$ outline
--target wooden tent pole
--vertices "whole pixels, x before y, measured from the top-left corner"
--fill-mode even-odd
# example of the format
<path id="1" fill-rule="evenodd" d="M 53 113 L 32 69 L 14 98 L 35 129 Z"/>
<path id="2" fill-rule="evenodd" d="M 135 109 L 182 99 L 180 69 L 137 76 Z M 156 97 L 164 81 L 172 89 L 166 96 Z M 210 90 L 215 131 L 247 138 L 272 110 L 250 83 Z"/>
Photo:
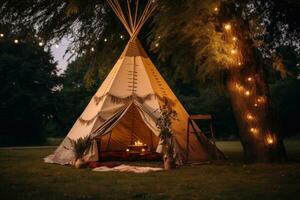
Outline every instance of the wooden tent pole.
<path id="1" fill-rule="evenodd" d="M 133 24 L 135 29 L 136 29 L 136 25 L 138 12 L 139 2 L 139 0 L 136 1 L 135 13 L 134 20 Z"/>
<path id="2" fill-rule="evenodd" d="M 128 15 L 129 17 L 129 24 L 131 28 L 132 32 L 134 32 L 133 21 L 131 11 L 129 0 L 127 0 Z"/>
<path id="3" fill-rule="evenodd" d="M 190 123 L 190 119 L 188 117 L 187 126 L 187 138 L 186 149 L 186 153 L 187 159 L 188 161 L 189 153 L 189 136 L 190 132 L 189 127 Z"/>

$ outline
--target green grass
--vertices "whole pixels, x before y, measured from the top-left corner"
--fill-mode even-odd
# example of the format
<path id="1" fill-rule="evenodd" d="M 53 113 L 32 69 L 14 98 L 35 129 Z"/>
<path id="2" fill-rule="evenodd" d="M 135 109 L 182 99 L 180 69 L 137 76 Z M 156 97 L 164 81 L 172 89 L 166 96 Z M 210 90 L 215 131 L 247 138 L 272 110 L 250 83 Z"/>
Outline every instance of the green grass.
<path id="1" fill-rule="evenodd" d="M 63 199 L 97 199 L 101 200 L 106 199 L 155 199 L 159 200 L 168 199 L 228 199 L 232 200 L 239 199 L 300 199 L 299 191 L 300 185 L 300 141 L 290 141 L 286 143 L 288 153 L 290 154 L 293 161 L 283 164 L 258 164 L 246 165 L 241 161 L 242 157 L 241 146 L 236 142 L 219 142 L 218 145 L 232 162 L 228 162 L 223 164 L 216 164 L 193 166 L 185 166 L 175 170 L 143 174 L 108 172 L 104 173 L 100 172 L 94 172 L 88 169 L 84 169 L 78 170 L 71 167 L 43 163 L 42 158 L 54 149 L 27 149 L 23 150 L 3 149 L 0 150 L 0 200 L 54 199 L 56 200 Z M 151 165 L 160 165 L 160 163 L 151 163 Z M 134 164 L 145 164 L 143 163 L 131 163 Z"/>

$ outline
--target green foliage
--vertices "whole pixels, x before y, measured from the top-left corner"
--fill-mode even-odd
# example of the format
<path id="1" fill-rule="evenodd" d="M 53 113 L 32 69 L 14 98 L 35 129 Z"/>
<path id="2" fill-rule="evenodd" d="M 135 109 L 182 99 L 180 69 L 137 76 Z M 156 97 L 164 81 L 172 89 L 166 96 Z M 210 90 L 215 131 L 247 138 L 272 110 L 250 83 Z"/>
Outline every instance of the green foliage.
<path id="1" fill-rule="evenodd" d="M 159 136 L 162 141 L 162 142 L 164 145 L 168 145 L 168 142 L 172 136 L 172 132 L 171 129 L 172 121 L 177 119 L 177 113 L 166 105 L 163 105 L 161 108 L 161 113 L 159 118 L 157 119 L 156 124 L 157 128 L 161 131 L 160 132 Z"/>
<path id="2" fill-rule="evenodd" d="M 43 142 L 45 136 L 48 132 L 45 129 L 46 125 L 56 116 L 55 109 L 57 91 L 53 89 L 59 85 L 59 79 L 57 75 L 56 62 L 55 64 L 49 52 L 45 52 L 43 49 L 29 43 L 24 43 L 14 44 L 9 41 L 3 40 L 0 43 L 0 83 L 2 86 L 0 89 L 0 110 L 1 140 L 0 144 L 3 145 L 30 144 Z"/>
<path id="3" fill-rule="evenodd" d="M 73 151 L 76 159 L 82 158 L 84 154 L 85 151 L 90 147 L 92 143 L 91 144 L 91 140 L 89 136 L 85 136 L 87 137 L 82 137 L 76 140 L 71 140 L 73 139 L 68 138 L 71 144 L 72 148 Z"/>

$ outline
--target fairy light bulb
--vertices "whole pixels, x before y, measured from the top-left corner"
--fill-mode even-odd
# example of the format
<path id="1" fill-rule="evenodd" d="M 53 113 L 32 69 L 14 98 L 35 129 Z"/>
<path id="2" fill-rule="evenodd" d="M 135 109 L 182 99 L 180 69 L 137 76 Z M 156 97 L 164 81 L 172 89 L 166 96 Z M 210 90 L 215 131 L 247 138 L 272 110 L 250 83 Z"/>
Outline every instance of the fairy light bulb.
<path id="1" fill-rule="evenodd" d="M 124 36 L 122 35 L 120 35 L 120 39 L 124 39 Z"/>
<path id="2" fill-rule="evenodd" d="M 59 48 L 59 45 L 57 44 L 55 44 L 55 48 Z"/>
<path id="3" fill-rule="evenodd" d="M 19 42 L 18 38 L 17 40 L 16 38 L 14 41 L 15 44 L 18 44 Z"/>
<path id="4" fill-rule="evenodd" d="M 256 103 L 253 105 L 256 107 L 258 107 L 258 104 Z"/>
<path id="5" fill-rule="evenodd" d="M 232 49 L 231 52 L 231 54 L 236 54 L 236 50 L 234 49 Z"/>
<path id="6" fill-rule="evenodd" d="M 91 50 L 93 53 L 95 51 L 94 47 L 92 47 Z"/>
<path id="7" fill-rule="evenodd" d="M 43 46 L 44 43 L 43 42 L 39 42 L 39 46 Z"/>
<path id="8" fill-rule="evenodd" d="M 231 29 L 231 25 L 228 23 L 227 25 L 226 23 L 224 27 L 226 31 L 232 30 Z"/>
<path id="9" fill-rule="evenodd" d="M 220 11 L 219 10 L 219 8 L 218 7 L 214 7 L 213 11 L 214 10 L 216 12 Z"/>
<path id="10" fill-rule="evenodd" d="M 247 90 L 245 93 L 246 96 L 249 96 L 250 95 L 250 91 Z"/>
<path id="11" fill-rule="evenodd" d="M 249 112 L 246 116 L 246 118 L 250 121 L 254 120 L 254 116 L 250 113 Z"/>
<path id="12" fill-rule="evenodd" d="M 248 77 L 247 80 L 247 81 L 251 82 L 253 80 L 252 77 Z"/>
<path id="13" fill-rule="evenodd" d="M 240 62 L 238 62 L 238 66 L 241 66 L 243 64 Z"/>
<path id="14" fill-rule="evenodd" d="M 159 47 L 159 43 L 157 43 L 156 42 L 155 47 Z"/>
<path id="15" fill-rule="evenodd" d="M 259 132 L 257 128 L 252 127 L 251 129 L 250 127 L 250 132 L 254 134 L 257 134 Z"/>
<path id="16" fill-rule="evenodd" d="M 73 53 L 75 53 L 75 50 L 73 49 L 70 51 Z"/>
<path id="17" fill-rule="evenodd" d="M 232 39 L 233 41 L 237 41 L 237 37 L 233 37 Z"/>
<path id="18" fill-rule="evenodd" d="M 273 138 L 269 137 L 267 140 L 268 144 L 273 144 L 274 142 Z"/>
<path id="19" fill-rule="evenodd" d="M 0 33 L 0 37 L 3 38 L 4 36 L 4 34 L 2 33 Z"/>
<path id="20" fill-rule="evenodd" d="M 108 41 L 106 37 L 104 40 L 104 42 L 107 42 Z"/>

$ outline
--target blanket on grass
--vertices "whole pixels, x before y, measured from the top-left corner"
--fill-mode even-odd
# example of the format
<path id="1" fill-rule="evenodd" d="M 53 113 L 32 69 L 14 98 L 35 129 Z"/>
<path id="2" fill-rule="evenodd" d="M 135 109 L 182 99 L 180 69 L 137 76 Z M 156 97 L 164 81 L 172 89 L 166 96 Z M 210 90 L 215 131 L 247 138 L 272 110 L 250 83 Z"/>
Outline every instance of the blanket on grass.
<path id="1" fill-rule="evenodd" d="M 163 169 L 164 168 L 149 167 L 135 166 L 125 165 L 123 164 L 118 166 L 110 168 L 105 166 L 94 168 L 93 171 L 102 172 L 108 172 L 112 171 L 125 172 L 142 173 L 152 172 L 157 171 L 162 171 Z"/>

